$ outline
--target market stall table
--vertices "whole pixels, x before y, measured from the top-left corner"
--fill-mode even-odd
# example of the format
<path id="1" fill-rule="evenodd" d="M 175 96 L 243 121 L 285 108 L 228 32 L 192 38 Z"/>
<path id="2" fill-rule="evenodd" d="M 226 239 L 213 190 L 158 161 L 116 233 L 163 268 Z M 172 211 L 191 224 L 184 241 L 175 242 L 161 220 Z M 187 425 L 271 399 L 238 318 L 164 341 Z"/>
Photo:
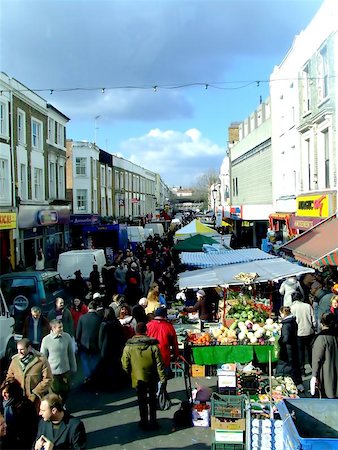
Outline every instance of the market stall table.
<path id="1" fill-rule="evenodd" d="M 271 359 L 273 363 L 279 359 L 275 357 L 275 347 L 272 345 L 218 345 L 214 346 L 191 346 L 193 363 L 200 365 L 215 365 L 227 363 L 247 363 L 253 361 L 260 363 L 269 363 L 269 351 L 271 351 Z"/>

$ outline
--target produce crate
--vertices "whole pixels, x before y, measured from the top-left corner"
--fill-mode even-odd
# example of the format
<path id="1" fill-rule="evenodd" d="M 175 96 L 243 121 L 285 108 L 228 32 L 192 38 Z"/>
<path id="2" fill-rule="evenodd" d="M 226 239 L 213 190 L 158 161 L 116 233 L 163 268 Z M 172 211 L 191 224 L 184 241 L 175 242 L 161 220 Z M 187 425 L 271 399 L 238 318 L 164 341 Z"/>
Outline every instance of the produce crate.
<path id="1" fill-rule="evenodd" d="M 211 449 L 214 450 L 245 450 L 245 444 L 237 443 L 225 443 L 213 442 L 212 445 Z"/>
<path id="2" fill-rule="evenodd" d="M 212 415 L 211 420 L 211 429 L 216 430 L 238 430 L 245 431 L 246 429 L 246 419 L 226 419 L 222 418 L 220 419 Z"/>
<path id="3" fill-rule="evenodd" d="M 245 404 L 247 397 L 246 395 L 240 395 L 236 396 L 228 395 L 223 395 L 213 392 L 211 399 L 211 415 L 213 416 L 226 418 L 233 419 L 239 419 L 244 418 L 245 412 Z"/>

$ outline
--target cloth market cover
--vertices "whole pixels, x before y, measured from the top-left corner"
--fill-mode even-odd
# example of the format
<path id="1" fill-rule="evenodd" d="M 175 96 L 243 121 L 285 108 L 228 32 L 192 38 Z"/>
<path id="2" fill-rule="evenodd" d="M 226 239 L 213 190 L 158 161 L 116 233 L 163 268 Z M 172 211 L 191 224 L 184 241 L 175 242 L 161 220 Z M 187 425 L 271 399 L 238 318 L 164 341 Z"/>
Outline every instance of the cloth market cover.
<path id="1" fill-rule="evenodd" d="M 332 266 L 338 266 L 338 218 L 334 215 L 318 224 L 280 247 L 280 250 L 284 250 L 291 251 L 296 259 L 302 263 L 310 266 L 314 268 L 331 265 Z"/>
<path id="2" fill-rule="evenodd" d="M 173 248 L 175 250 L 179 252 L 199 252 L 203 250 L 203 245 L 206 244 L 213 245 L 211 244 L 216 244 L 219 242 L 211 237 L 200 234 L 197 234 L 184 240 L 179 241 Z"/>
<path id="3" fill-rule="evenodd" d="M 259 277 L 254 281 L 257 283 L 271 281 L 277 281 L 292 276 L 297 276 L 306 273 L 313 273 L 314 269 L 289 262 L 282 258 L 276 257 L 272 259 L 259 260 L 204 269 L 199 269 L 180 273 L 178 283 L 180 290 L 187 289 L 199 289 L 209 287 L 237 285 L 244 283 L 234 277 L 240 273 L 257 273 Z"/>
<path id="4" fill-rule="evenodd" d="M 175 232 L 175 237 L 179 239 L 184 239 L 188 237 L 190 237 L 197 234 L 207 235 L 209 236 L 218 235 L 217 231 L 205 225 L 196 219 L 192 221 L 188 224 Z"/>

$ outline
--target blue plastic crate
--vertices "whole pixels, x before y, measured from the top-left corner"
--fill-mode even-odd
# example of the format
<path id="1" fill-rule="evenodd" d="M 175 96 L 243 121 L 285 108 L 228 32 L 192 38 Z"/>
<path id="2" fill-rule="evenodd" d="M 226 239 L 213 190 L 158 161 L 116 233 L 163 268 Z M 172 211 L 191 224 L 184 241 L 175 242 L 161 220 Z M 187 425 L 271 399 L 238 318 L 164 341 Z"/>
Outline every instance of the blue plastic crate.
<path id="1" fill-rule="evenodd" d="M 338 449 L 338 415 L 337 400 L 333 399 L 322 399 L 301 398 L 297 399 L 286 399 L 278 403 L 278 410 L 283 422 L 283 428 L 284 450 L 292 450 L 296 449 L 309 450 L 325 450 Z"/>

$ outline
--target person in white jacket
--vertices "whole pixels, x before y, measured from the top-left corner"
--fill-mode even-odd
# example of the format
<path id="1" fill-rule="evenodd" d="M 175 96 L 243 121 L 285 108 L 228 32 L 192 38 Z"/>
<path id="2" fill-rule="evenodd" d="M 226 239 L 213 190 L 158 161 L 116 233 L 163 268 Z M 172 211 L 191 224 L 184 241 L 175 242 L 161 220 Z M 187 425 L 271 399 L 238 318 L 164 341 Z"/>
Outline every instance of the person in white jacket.
<path id="1" fill-rule="evenodd" d="M 286 306 L 291 307 L 292 303 L 292 301 L 291 294 L 295 292 L 297 289 L 298 285 L 298 281 L 296 277 L 297 276 L 292 276 L 288 278 L 281 284 L 279 291 L 280 294 L 283 295 L 283 302 L 282 306 Z"/>
<path id="2" fill-rule="evenodd" d="M 312 365 L 312 343 L 315 331 L 316 323 L 312 306 L 309 304 L 304 302 L 301 292 L 297 290 L 297 291 L 291 294 L 292 299 L 291 312 L 295 318 L 298 326 L 297 337 L 298 352 L 299 356 L 300 367 L 302 375 L 305 375 L 305 354 L 307 354 L 309 364 Z"/>

